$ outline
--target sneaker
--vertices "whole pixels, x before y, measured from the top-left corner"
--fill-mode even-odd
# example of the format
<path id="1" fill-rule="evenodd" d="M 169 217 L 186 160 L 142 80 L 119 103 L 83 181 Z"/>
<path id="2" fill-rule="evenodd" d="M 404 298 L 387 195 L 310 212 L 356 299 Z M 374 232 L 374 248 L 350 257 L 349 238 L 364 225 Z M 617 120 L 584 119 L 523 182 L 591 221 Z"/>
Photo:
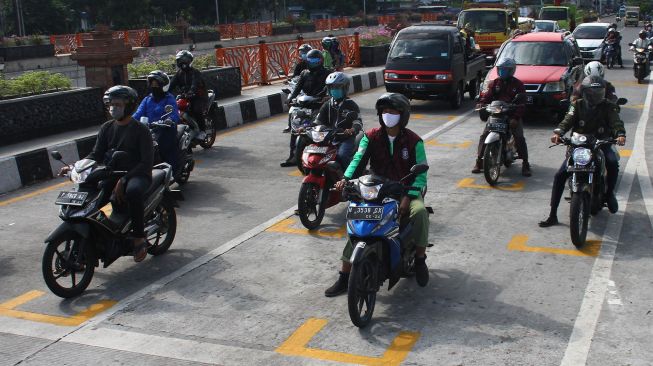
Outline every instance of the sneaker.
<path id="1" fill-rule="evenodd" d="M 539 226 L 544 228 L 556 225 L 559 223 L 557 217 L 555 216 L 549 216 L 546 220 L 540 221 L 538 224 Z"/>
<path id="2" fill-rule="evenodd" d="M 284 128 L 282 132 L 285 133 L 289 133 L 291 129 L 289 128 L 291 127 L 288 127 Z"/>
<path id="3" fill-rule="evenodd" d="M 478 158 L 477 158 L 474 166 L 471 172 L 474 174 L 478 174 L 482 172 L 482 159 Z"/>
<path id="4" fill-rule="evenodd" d="M 425 262 L 426 256 L 422 257 L 415 257 L 415 275 L 416 281 L 420 287 L 424 287 L 428 284 L 429 278 L 429 273 L 428 268 Z"/>
<path id="5" fill-rule="evenodd" d="M 339 272 L 339 277 L 335 283 L 332 286 L 325 290 L 325 297 L 334 297 L 347 292 L 348 286 L 349 277 L 349 273 Z"/>
<path id="6" fill-rule="evenodd" d="M 285 161 L 280 163 L 280 166 L 283 167 L 291 167 L 296 165 L 297 163 L 296 159 L 294 157 L 290 157 Z"/>
<path id="7" fill-rule="evenodd" d="M 614 214 L 615 213 L 618 211 L 618 202 L 614 194 L 608 194 L 606 200 L 609 212 Z"/>
<path id="8" fill-rule="evenodd" d="M 530 167 L 530 164 L 527 162 L 523 162 L 522 167 L 522 175 L 526 177 L 530 177 L 532 174 Z"/>

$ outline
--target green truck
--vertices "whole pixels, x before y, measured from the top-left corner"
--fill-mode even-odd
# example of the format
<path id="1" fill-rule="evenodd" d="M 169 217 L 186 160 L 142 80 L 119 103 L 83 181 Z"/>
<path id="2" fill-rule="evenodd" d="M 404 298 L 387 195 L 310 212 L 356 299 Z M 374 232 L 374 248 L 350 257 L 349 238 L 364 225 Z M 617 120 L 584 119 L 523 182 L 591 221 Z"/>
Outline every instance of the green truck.
<path id="1" fill-rule="evenodd" d="M 631 25 L 637 27 L 639 24 L 640 13 L 640 9 L 639 6 L 627 6 L 626 8 L 624 22 L 624 26 L 628 26 Z"/>
<path id="2" fill-rule="evenodd" d="M 544 20 L 550 20 L 557 21 L 560 28 L 570 31 L 574 30 L 576 26 L 576 10 L 575 6 L 545 6 L 540 9 L 539 15 L 539 19 Z"/>

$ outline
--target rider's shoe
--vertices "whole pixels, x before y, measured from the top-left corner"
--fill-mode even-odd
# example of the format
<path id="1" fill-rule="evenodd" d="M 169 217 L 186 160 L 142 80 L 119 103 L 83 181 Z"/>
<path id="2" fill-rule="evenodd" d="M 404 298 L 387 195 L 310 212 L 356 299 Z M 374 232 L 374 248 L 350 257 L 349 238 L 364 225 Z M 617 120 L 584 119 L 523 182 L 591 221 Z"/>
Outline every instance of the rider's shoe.
<path id="1" fill-rule="evenodd" d="M 546 220 L 540 221 L 538 224 L 539 226 L 544 228 L 556 225 L 559 223 L 557 217 L 555 216 L 549 216 Z"/>
<path id="2" fill-rule="evenodd" d="M 289 133 L 291 129 L 289 128 L 291 127 L 288 127 L 284 128 L 282 132 L 285 133 Z"/>
<path id="3" fill-rule="evenodd" d="M 332 286 L 325 290 L 325 297 L 334 297 L 347 292 L 348 286 L 349 276 L 349 272 L 345 273 L 343 272 L 339 272 L 339 277 L 335 283 Z"/>
<path id="4" fill-rule="evenodd" d="M 609 211 L 614 214 L 615 213 L 618 211 L 618 202 L 613 192 L 612 194 L 608 194 L 606 200 L 608 208 Z"/>
<path id="5" fill-rule="evenodd" d="M 426 258 L 426 254 L 424 257 L 415 257 L 415 275 L 416 281 L 420 287 L 424 287 L 428 284 L 429 278 L 429 273 L 428 268 L 425 262 Z"/>
<path id="6" fill-rule="evenodd" d="M 280 166 L 283 167 L 291 167 L 296 165 L 297 163 L 297 162 L 294 156 L 290 156 L 286 161 L 280 163 Z"/>
<path id="7" fill-rule="evenodd" d="M 522 175 L 526 177 L 530 177 L 532 174 L 530 167 L 530 164 L 527 162 L 523 162 L 522 167 Z"/>
<path id="8" fill-rule="evenodd" d="M 474 174 L 478 174 L 481 173 L 482 169 L 482 159 L 478 158 L 477 158 L 474 166 L 471 172 Z"/>

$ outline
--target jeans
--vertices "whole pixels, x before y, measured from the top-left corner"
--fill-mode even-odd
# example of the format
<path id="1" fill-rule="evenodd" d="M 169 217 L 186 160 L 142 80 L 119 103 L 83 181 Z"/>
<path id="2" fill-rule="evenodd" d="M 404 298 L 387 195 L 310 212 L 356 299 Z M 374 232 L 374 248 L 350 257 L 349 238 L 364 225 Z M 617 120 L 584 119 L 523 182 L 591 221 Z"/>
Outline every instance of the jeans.
<path id="1" fill-rule="evenodd" d="M 151 179 L 148 177 L 139 175 L 129 178 L 125 187 L 125 197 L 128 203 L 130 217 L 132 224 L 132 233 L 135 238 L 145 237 L 144 228 L 144 211 L 145 195 L 151 183 Z"/>
<path id="2" fill-rule="evenodd" d="M 510 131 L 514 137 L 515 141 L 516 149 L 519 156 L 523 162 L 528 162 L 528 151 L 526 141 L 524 136 L 523 127 L 522 123 L 520 119 L 510 119 Z M 477 154 L 477 159 L 482 159 L 484 152 L 485 144 L 485 140 L 489 133 L 487 126 L 486 126 L 481 136 L 480 136 Z"/>
<path id="3" fill-rule="evenodd" d="M 619 168 L 619 164 L 617 156 L 614 150 L 610 145 L 603 145 L 601 148 L 604 154 L 606 167 L 607 179 L 607 195 L 609 196 L 614 194 L 614 190 L 618 179 Z M 550 204 L 551 208 L 551 216 L 557 216 L 557 209 L 561 200 L 565 188 L 565 184 L 570 175 L 567 170 L 567 159 L 565 159 L 557 173 L 555 175 L 553 184 Z"/>

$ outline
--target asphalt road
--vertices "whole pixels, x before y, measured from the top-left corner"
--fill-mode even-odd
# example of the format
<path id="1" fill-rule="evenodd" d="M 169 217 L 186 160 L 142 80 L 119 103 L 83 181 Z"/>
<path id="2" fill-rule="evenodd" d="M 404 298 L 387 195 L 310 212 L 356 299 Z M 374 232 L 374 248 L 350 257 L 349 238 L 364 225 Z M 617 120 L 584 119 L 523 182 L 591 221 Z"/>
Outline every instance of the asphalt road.
<path id="1" fill-rule="evenodd" d="M 552 177 L 565 155 L 562 148 L 548 149 L 552 123 L 528 118 L 525 125 L 534 176 L 523 179 L 517 165 L 504 172 L 499 189 L 488 189 L 481 176 L 471 175 L 478 137 L 483 127 L 468 98 L 461 110 L 453 112 L 445 102 L 413 102 L 413 115 L 409 127 L 425 138 L 429 163 L 429 192 L 425 202 L 436 210 L 431 219 L 428 258 L 431 280 L 426 288 L 419 288 L 412 279 L 401 280 L 391 291 L 380 290 L 372 326 L 361 331 L 349 321 L 345 296 L 329 299 L 322 292 L 335 281 L 343 244 L 344 204 L 329 209 L 320 233 L 307 233 L 293 214 L 301 179 L 277 164 L 287 155 L 288 136 L 280 133 L 287 117 L 275 117 L 220 135 L 213 150 L 197 152 L 198 166 L 184 190 L 186 199 L 178 210 L 178 235 L 168 254 L 136 264 L 126 257 L 106 269 L 99 268 L 86 294 L 74 300 L 62 300 L 49 293 L 41 277 L 40 266 L 44 237 L 58 225 L 57 210 L 53 203 L 59 188 L 51 182 L 0 198 L 0 364 L 51 365 L 123 364 L 164 365 L 218 364 L 223 365 L 321 365 L 345 363 L 379 365 L 652 365 L 653 306 L 652 185 L 648 172 L 653 170 L 653 146 L 644 144 L 653 137 L 649 122 L 653 84 L 638 85 L 631 74 L 632 58 L 625 55 L 625 69 L 608 70 L 607 79 L 614 83 L 619 95 L 630 100 L 620 113 L 628 131 L 628 142 L 622 153 L 619 198 L 622 211 L 612 216 L 605 210 L 591 220 L 589 237 L 596 243 L 580 253 L 569 241 L 568 204 L 563 202 L 558 213 L 563 225 L 542 230 L 536 223 L 547 215 Z M 372 106 L 384 89 L 376 89 L 353 97 L 362 109 L 366 129 L 379 123 Z M 626 41 L 634 37 L 634 27 L 623 31 Z"/>

